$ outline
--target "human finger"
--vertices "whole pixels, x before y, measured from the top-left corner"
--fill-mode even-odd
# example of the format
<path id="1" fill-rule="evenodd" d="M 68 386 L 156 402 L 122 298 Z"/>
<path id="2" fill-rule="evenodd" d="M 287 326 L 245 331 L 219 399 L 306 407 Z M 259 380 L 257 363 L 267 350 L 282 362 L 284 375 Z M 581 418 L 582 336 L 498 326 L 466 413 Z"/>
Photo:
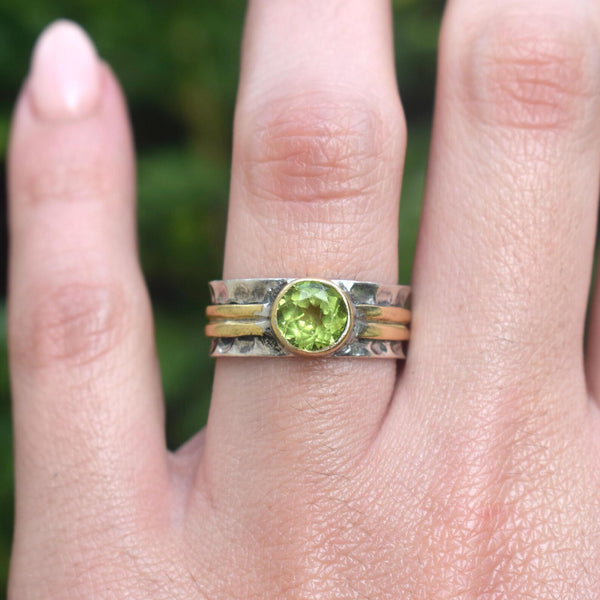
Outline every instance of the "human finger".
<path id="1" fill-rule="evenodd" d="M 335 3 L 255 0 L 249 6 L 243 50 L 243 62 L 235 124 L 232 180 L 224 273 L 224 278 L 281 277 L 316 277 L 397 283 L 397 214 L 405 138 L 405 128 L 395 80 L 390 5 L 386 0 Z M 212 497 L 228 494 L 234 485 L 241 500 L 276 482 L 283 473 L 288 484 L 291 474 L 343 470 L 366 451 L 386 412 L 396 381 L 396 361 L 329 358 L 317 359 L 222 359 L 218 359 L 211 409 L 206 432 L 203 477 L 208 476 Z"/>
<path id="2" fill-rule="evenodd" d="M 30 559 L 33 552 L 59 552 L 61 540 L 87 539 L 93 526 L 117 533 L 114 509 L 129 506 L 135 519 L 147 512 L 165 481 L 166 454 L 163 431 L 163 407 L 153 339 L 150 305 L 137 260 L 135 228 L 135 186 L 133 148 L 125 106 L 118 85 L 110 70 L 99 60 L 93 45 L 81 28 L 71 22 L 59 21 L 49 26 L 39 38 L 33 56 L 31 70 L 19 97 L 12 125 L 9 158 L 10 235 L 9 327 L 15 445 L 16 491 L 16 546 L 30 545 L 26 552 L 15 552 L 15 556 Z"/>
<path id="3" fill-rule="evenodd" d="M 512 421 L 519 414 L 530 420 L 534 414 L 554 421 L 558 413 L 580 414 L 586 398 L 583 374 L 583 334 L 595 234 L 600 154 L 600 84 L 598 74 L 600 9 L 590 2 L 506 1 L 481 5 L 470 0 L 454 0 L 448 7 L 440 42 L 440 62 L 432 149 L 423 217 L 414 269 L 414 320 L 408 371 L 413 375 L 407 389 L 418 383 L 437 390 L 452 374 L 454 389 L 470 389 L 449 402 L 444 394 L 431 396 L 440 402 L 426 408 L 433 416 L 450 424 L 461 418 L 466 425 L 473 414 L 481 414 L 483 401 L 490 415 L 506 410 Z M 409 395 L 416 400 L 431 403 L 422 395 Z M 568 381 L 569 393 L 557 393 Z"/>

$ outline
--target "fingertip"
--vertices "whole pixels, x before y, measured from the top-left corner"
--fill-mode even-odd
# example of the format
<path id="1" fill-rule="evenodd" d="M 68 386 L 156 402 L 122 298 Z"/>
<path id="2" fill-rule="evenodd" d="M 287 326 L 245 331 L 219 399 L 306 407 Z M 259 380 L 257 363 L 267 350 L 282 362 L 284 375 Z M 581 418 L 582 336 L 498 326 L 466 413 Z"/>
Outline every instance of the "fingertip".
<path id="1" fill-rule="evenodd" d="M 8 159 L 8 181 L 12 196 L 11 204 L 23 205 L 24 195 L 29 197 L 30 184 L 46 180 L 44 173 L 63 173 L 67 171 L 76 174 L 85 169 L 79 165 L 96 164 L 98 169 L 111 174 L 110 180 L 128 193 L 118 195 L 130 199 L 134 193 L 135 176 L 133 138 L 125 97 L 118 80 L 110 66 L 102 60 L 98 60 L 98 96 L 93 107 L 80 117 L 60 118 L 45 118 L 41 116 L 36 98 L 37 91 L 31 74 L 25 81 L 17 99 L 10 127 Z M 113 164 L 112 168 L 107 168 L 106 163 Z"/>
<path id="2" fill-rule="evenodd" d="M 38 115 L 42 119 L 77 119 L 89 114 L 98 104 L 100 96 L 102 73 L 101 66 L 96 49 L 91 39 L 82 27 L 72 21 L 60 19 L 47 26 L 38 38 L 33 51 L 30 70 L 29 87 L 33 103 Z"/>

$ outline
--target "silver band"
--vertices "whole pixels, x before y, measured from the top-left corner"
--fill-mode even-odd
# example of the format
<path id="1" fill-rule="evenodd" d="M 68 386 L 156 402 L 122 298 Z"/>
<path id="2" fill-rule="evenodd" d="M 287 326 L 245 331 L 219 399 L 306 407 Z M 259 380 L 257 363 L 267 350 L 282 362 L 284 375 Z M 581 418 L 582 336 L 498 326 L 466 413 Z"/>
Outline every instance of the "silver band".
<path id="1" fill-rule="evenodd" d="M 265 279 L 245 279 L 219 280 L 209 282 L 213 305 L 206 309 L 210 320 L 205 332 L 213 338 L 209 354 L 214 357 L 279 357 L 296 355 L 280 341 L 273 328 L 273 304 L 285 287 L 301 280 L 293 278 L 269 278 Z M 411 287 L 349 280 L 311 280 L 334 284 L 344 295 L 351 310 L 351 329 L 347 334 L 343 343 L 327 356 L 333 357 L 405 358 L 405 345 L 409 335 L 410 310 L 406 309 Z"/>

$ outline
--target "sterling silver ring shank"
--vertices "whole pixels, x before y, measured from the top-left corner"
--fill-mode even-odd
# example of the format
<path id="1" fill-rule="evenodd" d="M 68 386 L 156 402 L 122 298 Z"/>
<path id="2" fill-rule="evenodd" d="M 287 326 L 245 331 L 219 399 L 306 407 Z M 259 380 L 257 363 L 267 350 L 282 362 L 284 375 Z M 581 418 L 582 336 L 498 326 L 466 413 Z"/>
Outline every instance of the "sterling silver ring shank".
<path id="1" fill-rule="evenodd" d="M 308 278 L 220 279 L 209 283 L 213 305 L 207 306 L 206 313 L 209 320 L 204 333 L 212 339 L 210 351 L 211 357 L 347 357 L 404 359 L 410 332 L 411 313 L 407 306 L 411 287 L 350 280 Z"/>

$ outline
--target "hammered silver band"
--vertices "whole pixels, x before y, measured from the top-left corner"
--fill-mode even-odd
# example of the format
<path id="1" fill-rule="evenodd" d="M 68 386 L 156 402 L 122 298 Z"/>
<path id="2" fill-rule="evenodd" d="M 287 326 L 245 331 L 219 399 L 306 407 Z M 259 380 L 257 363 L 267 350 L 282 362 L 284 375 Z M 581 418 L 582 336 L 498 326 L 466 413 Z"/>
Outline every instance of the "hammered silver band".
<path id="1" fill-rule="evenodd" d="M 210 351 L 211 357 L 281 357 L 301 354 L 288 348 L 274 329 L 278 327 L 274 320 L 274 304 L 283 291 L 296 282 L 306 280 L 293 278 L 267 278 L 263 279 L 244 279 L 218 280 L 209 282 L 213 305 L 207 308 L 208 323 L 206 333 L 212 340 Z M 405 358 L 405 347 L 409 337 L 410 312 L 407 307 L 410 291 L 410 286 L 391 285 L 349 280 L 310 280 L 332 285 L 343 295 L 351 313 L 349 330 L 341 344 L 329 353 L 328 357 L 351 357 L 401 359 Z"/>

